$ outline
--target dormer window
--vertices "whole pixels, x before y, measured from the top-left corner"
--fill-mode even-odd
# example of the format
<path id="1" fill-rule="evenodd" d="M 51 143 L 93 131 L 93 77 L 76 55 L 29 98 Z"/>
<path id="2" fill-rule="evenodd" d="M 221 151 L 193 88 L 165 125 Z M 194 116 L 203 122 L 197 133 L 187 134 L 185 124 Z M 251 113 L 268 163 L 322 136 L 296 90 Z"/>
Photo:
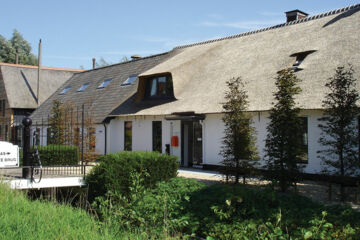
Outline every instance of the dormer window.
<path id="1" fill-rule="evenodd" d="M 167 76 L 160 76 L 149 78 L 147 81 L 146 89 L 145 93 L 146 93 L 145 97 L 149 99 L 160 98 L 174 98 L 173 90 L 173 86 L 172 79 L 170 75 L 165 75 Z"/>
<path id="2" fill-rule="evenodd" d="M 109 79 L 105 80 L 97 87 L 98 89 L 103 88 L 105 88 L 112 80 L 113 79 Z"/>
<path id="3" fill-rule="evenodd" d="M 71 88 L 71 86 L 69 86 L 65 88 L 60 92 L 60 95 L 64 94 L 70 90 Z"/>
<path id="4" fill-rule="evenodd" d="M 300 66 L 307 56 L 312 53 L 316 51 L 317 50 L 309 50 L 311 51 L 307 51 L 296 53 L 289 56 L 294 57 L 295 57 L 295 61 L 292 66 L 291 69 L 296 72 L 304 69 L 300 67 Z"/>
<path id="5" fill-rule="evenodd" d="M 121 85 L 129 85 L 133 83 L 137 78 L 137 75 L 132 75 L 130 76 L 129 76 L 127 80 L 122 83 Z"/>
<path id="6" fill-rule="evenodd" d="M 78 92 L 82 92 L 88 87 L 89 83 L 86 83 L 82 85 L 77 91 Z"/>

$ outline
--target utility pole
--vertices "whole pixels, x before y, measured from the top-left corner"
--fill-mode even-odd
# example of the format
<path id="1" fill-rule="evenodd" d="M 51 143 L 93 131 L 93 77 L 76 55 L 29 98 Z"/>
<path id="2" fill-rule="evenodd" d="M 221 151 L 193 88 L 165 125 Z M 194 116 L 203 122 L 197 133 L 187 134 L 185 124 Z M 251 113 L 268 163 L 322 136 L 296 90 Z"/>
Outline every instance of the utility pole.
<path id="1" fill-rule="evenodd" d="M 37 97 L 36 102 L 37 100 L 37 106 L 39 106 L 39 90 L 40 80 L 40 76 L 41 60 L 41 39 L 39 40 L 38 55 L 38 72 L 37 87 Z"/>

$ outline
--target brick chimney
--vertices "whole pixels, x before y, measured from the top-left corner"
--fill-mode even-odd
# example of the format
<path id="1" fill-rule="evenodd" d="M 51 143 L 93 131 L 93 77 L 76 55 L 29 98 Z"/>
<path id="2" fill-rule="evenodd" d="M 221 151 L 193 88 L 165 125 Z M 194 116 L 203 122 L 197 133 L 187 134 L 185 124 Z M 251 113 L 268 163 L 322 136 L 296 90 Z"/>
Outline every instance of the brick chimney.
<path id="1" fill-rule="evenodd" d="M 292 10 L 292 11 L 285 12 L 287 19 L 286 23 L 293 21 L 302 19 L 307 17 L 309 14 L 306 13 L 297 9 L 296 10 Z"/>

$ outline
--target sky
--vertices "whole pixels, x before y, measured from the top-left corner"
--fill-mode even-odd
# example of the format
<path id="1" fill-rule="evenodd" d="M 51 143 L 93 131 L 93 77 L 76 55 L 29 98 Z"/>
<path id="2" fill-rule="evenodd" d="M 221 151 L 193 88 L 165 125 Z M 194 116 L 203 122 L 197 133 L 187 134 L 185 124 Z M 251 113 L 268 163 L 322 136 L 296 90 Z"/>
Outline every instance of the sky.
<path id="1" fill-rule="evenodd" d="M 230 0 L 129 0 L 125 1 L 119 0 L 15 0 L 1 0 L 0 34 L 7 39 L 11 38 L 13 30 L 17 29 L 31 45 L 33 53 L 37 55 L 39 39 L 42 39 L 42 66 L 73 68 L 83 68 L 88 69 L 92 67 L 92 58 L 103 58 L 110 63 L 119 62 L 124 56 L 129 57 L 135 55 L 147 56 L 168 51 L 177 46 L 241 33 L 282 23 L 286 21 L 284 12 L 297 9 L 312 15 L 360 3 L 352 0 Z"/>

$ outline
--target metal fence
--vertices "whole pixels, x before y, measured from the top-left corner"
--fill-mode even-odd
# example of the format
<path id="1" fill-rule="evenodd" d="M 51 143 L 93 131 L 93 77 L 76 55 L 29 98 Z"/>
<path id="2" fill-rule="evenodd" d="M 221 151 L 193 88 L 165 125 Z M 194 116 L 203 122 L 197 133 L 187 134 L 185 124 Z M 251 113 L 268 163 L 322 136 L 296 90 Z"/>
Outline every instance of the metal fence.
<path id="1" fill-rule="evenodd" d="M 27 127 L 22 123 L 25 116 L 18 115 L 13 117 L 9 132 L 8 141 L 21 147 L 20 154 L 20 164 L 22 167 L 23 176 L 41 179 L 42 176 L 73 176 L 85 174 L 87 164 L 96 160 L 98 156 L 95 149 L 96 138 L 95 133 L 96 128 L 91 118 L 91 113 L 87 111 L 85 106 L 79 107 L 75 107 L 68 105 L 54 104 L 52 111 L 47 117 L 40 120 L 34 121 Z"/>

